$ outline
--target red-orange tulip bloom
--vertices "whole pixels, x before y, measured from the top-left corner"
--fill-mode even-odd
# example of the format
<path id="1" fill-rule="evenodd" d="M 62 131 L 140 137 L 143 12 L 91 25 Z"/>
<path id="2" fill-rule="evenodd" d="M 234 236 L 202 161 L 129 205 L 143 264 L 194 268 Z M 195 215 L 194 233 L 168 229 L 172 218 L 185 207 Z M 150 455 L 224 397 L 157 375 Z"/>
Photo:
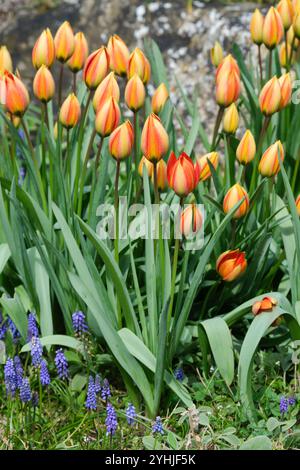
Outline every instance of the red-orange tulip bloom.
<path id="1" fill-rule="evenodd" d="M 270 116 L 278 111 L 280 107 L 281 99 L 281 87 L 278 78 L 275 76 L 269 80 L 264 86 L 261 91 L 259 96 L 259 100 L 260 108 L 263 114 Z"/>
<path id="2" fill-rule="evenodd" d="M 246 131 L 241 140 L 237 148 L 236 153 L 237 160 L 242 164 L 245 165 L 252 161 L 254 159 L 256 152 L 256 144 L 253 136 L 250 130 L 246 130 Z"/>
<path id="3" fill-rule="evenodd" d="M 152 163 L 148 160 L 147 160 L 145 156 L 142 156 L 138 168 L 138 172 L 141 177 L 143 177 L 143 168 L 145 165 L 149 178 L 153 175 L 153 169 L 154 167 Z M 161 161 L 163 161 L 162 159 Z"/>
<path id="4" fill-rule="evenodd" d="M 127 76 L 129 80 L 133 75 L 137 74 L 143 82 L 146 85 L 150 79 L 151 72 L 151 68 L 150 64 L 148 60 L 140 48 L 135 48 L 133 52 L 131 53 L 128 61 L 127 70 Z"/>
<path id="5" fill-rule="evenodd" d="M 117 101 L 112 97 L 110 97 L 98 111 L 96 115 L 95 124 L 95 128 L 98 134 L 99 134 L 103 137 L 110 135 L 114 129 L 118 126 L 120 119 L 120 110 Z"/>
<path id="6" fill-rule="evenodd" d="M 262 14 L 259 9 L 256 8 L 251 18 L 250 27 L 250 31 L 252 42 L 258 45 L 261 45 L 263 41 L 263 30 L 264 18 Z"/>
<path id="7" fill-rule="evenodd" d="M 5 87 L 4 85 L 5 95 L 5 105 L 8 112 L 16 116 L 21 117 L 25 112 L 28 106 L 30 101 L 28 91 L 23 83 L 18 77 L 13 74 L 9 72 L 5 72 L 4 77 Z"/>
<path id="8" fill-rule="evenodd" d="M 109 150 L 111 154 L 116 160 L 120 160 L 124 159 L 129 156 L 132 150 L 134 142 L 134 134 L 133 129 L 131 124 L 128 120 L 116 128 L 111 135 L 109 139 Z"/>
<path id="9" fill-rule="evenodd" d="M 182 197 L 186 196 L 194 190 L 198 183 L 199 179 L 199 168 L 197 164 L 194 166 L 193 162 L 189 156 L 185 152 L 181 153 L 178 160 L 173 152 L 171 152 L 167 165 L 167 177 L 169 186 L 171 187 L 178 196 Z"/>
<path id="10" fill-rule="evenodd" d="M 109 68 L 109 55 L 106 47 L 102 46 L 102 47 L 90 54 L 86 61 L 83 72 L 83 78 L 85 82 L 87 87 L 92 90 L 96 89 L 97 87 L 107 75 Z"/>
<path id="11" fill-rule="evenodd" d="M 247 261 L 245 257 L 245 252 L 240 252 L 242 251 L 238 250 L 229 250 L 225 252 L 220 255 L 217 261 L 216 266 L 217 271 L 224 281 L 228 282 L 233 281 L 243 274 L 247 267 Z"/>
<path id="12" fill-rule="evenodd" d="M 146 94 L 144 85 L 140 77 L 135 73 L 129 80 L 126 86 L 125 91 L 125 101 L 128 108 L 135 112 L 139 110 L 144 104 Z"/>
<path id="13" fill-rule="evenodd" d="M 69 22 L 65 21 L 59 28 L 56 33 L 54 38 L 55 50 L 56 57 L 60 62 L 65 63 L 72 55 L 74 51 L 75 45 L 75 40 L 73 31 Z"/>
<path id="14" fill-rule="evenodd" d="M 216 84 L 219 84 L 218 83 L 222 77 L 223 76 L 230 72 L 234 71 L 240 79 L 240 71 L 238 65 L 236 61 L 231 54 L 229 54 L 221 61 L 216 71 Z"/>
<path id="15" fill-rule="evenodd" d="M 7 71 L 12 73 L 13 69 L 13 66 L 11 56 L 6 46 L 2 45 L 4 46 L 0 46 L 0 76 L 3 76 L 4 72 Z"/>
<path id="16" fill-rule="evenodd" d="M 223 107 L 227 107 L 238 99 L 240 92 L 241 87 L 239 73 L 237 73 L 235 66 L 230 69 L 226 66 L 221 67 L 222 63 L 218 66 L 222 68 L 220 68 L 219 73 L 217 70 L 216 81 L 216 100 L 219 105 Z"/>
<path id="17" fill-rule="evenodd" d="M 147 159 L 153 162 L 157 162 L 167 153 L 169 145 L 169 139 L 168 135 L 161 122 L 158 116 L 153 113 L 147 118 L 142 131 L 141 138 L 141 149 L 143 153 Z"/>
<path id="18" fill-rule="evenodd" d="M 65 128 L 69 129 L 74 127 L 78 122 L 80 118 L 81 112 L 81 110 L 79 102 L 75 94 L 71 93 L 65 100 L 62 105 L 60 110 L 59 117 L 60 122 Z"/>
<path id="19" fill-rule="evenodd" d="M 44 65 L 42 65 L 36 74 L 33 83 L 33 90 L 36 97 L 39 100 L 46 103 L 52 99 L 54 95 L 55 91 L 55 83 L 52 75 L 48 68 Z"/>
<path id="20" fill-rule="evenodd" d="M 226 214 L 230 212 L 237 203 L 244 199 L 242 203 L 233 215 L 233 218 L 236 219 L 243 217 L 248 211 L 249 207 L 249 198 L 247 193 L 245 189 L 241 185 L 237 183 L 228 190 L 224 198 L 223 205 L 223 209 Z"/>
<path id="21" fill-rule="evenodd" d="M 268 11 L 266 16 L 264 20 L 263 31 L 263 43 L 267 48 L 272 49 L 278 45 L 282 39 L 284 30 L 281 18 L 277 10 L 272 6 Z"/>
<path id="22" fill-rule="evenodd" d="M 191 204 L 185 208 L 181 215 L 180 220 L 180 232 L 184 237 L 188 238 L 196 234 L 201 228 L 203 224 L 203 219 L 202 214 L 200 210 L 196 204 Z"/>
<path id="23" fill-rule="evenodd" d="M 292 84 L 290 72 L 285 74 L 279 78 L 279 82 L 281 89 L 281 94 L 280 109 L 282 109 L 287 106 L 290 102 L 292 93 Z"/>
<path id="24" fill-rule="evenodd" d="M 284 29 L 288 30 L 292 23 L 294 15 L 294 8 L 292 3 L 291 0 L 280 0 L 280 1 L 277 6 L 277 10 L 280 15 Z"/>
<path id="25" fill-rule="evenodd" d="M 218 67 L 221 62 L 223 58 L 223 52 L 221 44 L 217 41 L 216 41 L 213 47 L 210 52 L 211 61 L 214 66 L 217 67 Z"/>
<path id="26" fill-rule="evenodd" d="M 158 190 L 164 192 L 167 187 L 168 183 L 167 176 L 167 166 L 166 162 L 162 159 L 157 163 L 156 172 L 157 170 L 157 182 Z M 152 181 L 154 185 L 154 175 L 152 172 Z M 151 165 L 153 166 L 152 162 Z"/>
<path id="27" fill-rule="evenodd" d="M 265 297 L 260 301 L 258 301 L 253 304 L 252 308 L 252 312 L 255 316 L 265 311 L 272 311 L 274 306 L 276 306 L 278 302 L 277 301 L 277 300 L 271 297 Z"/>
<path id="28" fill-rule="evenodd" d="M 71 57 L 68 61 L 67 64 L 69 68 L 73 73 L 77 73 L 79 71 L 83 69 L 86 60 L 88 56 L 88 44 L 85 36 L 83 32 L 79 32 L 77 33 L 76 33 L 74 38 L 75 40 L 75 44 L 74 51 Z"/>
<path id="29" fill-rule="evenodd" d="M 258 166 L 259 171 L 262 176 L 270 177 L 275 176 L 279 171 L 280 169 L 279 156 L 282 161 L 284 160 L 284 150 L 281 142 L 280 143 L 280 139 L 269 147 L 266 150 L 262 156 Z"/>
<path id="30" fill-rule="evenodd" d="M 106 100 L 111 97 L 115 98 L 116 101 L 119 102 L 120 92 L 118 84 L 116 78 L 115 80 L 114 72 L 110 72 L 102 81 L 98 86 L 95 92 L 93 100 L 93 105 L 95 112 L 102 107 Z"/>
<path id="31" fill-rule="evenodd" d="M 49 69 L 51 67 L 55 59 L 55 47 L 53 38 L 51 32 L 49 28 L 46 28 L 41 34 L 37 40 L 33 48 L 32 53 L 32 61 L 34 68 L 39 69 L 42 65 L 46 65 Z"/>
<path id="32" fill-rule="evenodd" d="M 217 152 L 212 152 L 197 158 L 196 166 L 198 164 L 199 181 L 204 181 L 211 177 L 211 170 L 208 161 L 208 159 L 215 169 L 217 168 L 219 161 L 219 156 Z"/>
<path id="33" fill-rule="evenodd" d="M 0 74 L 0 105 L 5 105 L 6 99 L 6 85 L 4 77 L 3 78 Z"/>
<path id="34" fill-rule="evenodd" d="M 108 42 L 107 48 L 109 53 L 110 61 L 110 67 L 116 74 L 121 76 L 126 75 L 128 64 L 129 58 L 130 56 L 129 51 L 125 43 L 119 36 L 115 34 L 115 35 L 111 36 Z"/>
<path id="35" fill-rule="evenodd" d="M 155 91 L 153 96 L 152 99 L 152 111 L 156 114 L 157 114 L 161 111 L 169 97 L 169 93 L 167 88 L 165 84 L 161 83 Z"/>
<path id="36" fill-rule="evenodd" d="M 299 194 L 295 202 L 298 214 L 300 217 L 300 194 Z"/>

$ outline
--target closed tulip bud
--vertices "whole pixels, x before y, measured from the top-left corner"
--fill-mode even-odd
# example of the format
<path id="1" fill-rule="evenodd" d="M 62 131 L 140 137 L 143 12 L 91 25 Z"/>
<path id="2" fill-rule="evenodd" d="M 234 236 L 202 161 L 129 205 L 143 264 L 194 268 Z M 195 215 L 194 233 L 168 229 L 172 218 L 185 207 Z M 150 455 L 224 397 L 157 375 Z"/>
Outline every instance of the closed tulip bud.
<path id="1" fill-rule="evenodd" d="M 93 105 L 95 112 L 102 107 L 105 102 L 108 98 L 113 97 L 118 103 L 120 96 L 120 92 L 118 84 L 116 78 L 115 80 L 114 72 L 110 72 L 101 82 L 98 86 L 95 92 L 93 99 Z"/>
<path id="2" fill-rule="evenodd" d="M 258 168 L 261 175 L 266 177 L 270 177 L 275 176 L 279 172 L 280 168 L 279 157 L 283 162 L 284 158 L 284 149 L 279 139 L 277 142 L 268 147 L 262 156 Z"/>
<path id="3" fill-rule="evenodd" d="M 299 45 L 299 41 L 295 36 L 293 24 L 289 29 L 287 33 L 287 41 L 290 46 L 293 46 L 293 50 L 295 51 L 297 50 Z"/>
<path id="4" fill-rule="evenodd" d="M 281 89 L 281 96 L 280 109 L 282 109 L 287 106 L 290 102 L 292 93 L 292 84 L 291 77 L 290 73 L 286 73 L 279 78 L 279 81 Z"/>
<path id="5" fill-rule="evenodd" d="M 0 76 L 3 76 L 5 71 L 11 72 L 11 74 L 13 70 L 13 66 L 11 56 L 6 46 L 2 45 L 4 46 L 0 46 Z"/>
<path id="6" fill-rule="evenodd" d="M 277 10 L 281 18 L 283 26 L 285 30 L 288 30 L 292 23 L 294 14 L 294 8 L 292 3 L 291 0 L 280 0 L 280 1 L 277 6 Z"/>
<path id="7" fill-rule="evenodd" d="M 200 210 L 196 204 L 191 204 L 185 208 L 181 214 L 180 221 L 180 232 L 185 238 L 189 238 L 194 235 L 201 230 L 203 223 L 203 219 L 202 214 Z"/>
<path id="8" fill-rule="evenodd" d="M 152 112 L 148 118 L 147 118 L 142 131 L 141 138 L 141 149 L 146 158 L 152 162 L 157 162 L 167 153 L 169 146 L 169 139 L 168 135 L 161 122 L 158 116 L 153 113 Z"/>
<path id="9" fill-rule="evenodd" d="M 207 160 L 211 163 L 215 170 L 217 168 L 219 160 L 219 156 L 217 152 L 212 152 L 198 158 L 196 164 L 198 165 L 199 181 L 204 181 L 211 177 L 211 170 Z"/>
<path id="10" fill-rule="evenodd" d="M 69 22 L 65 21 L 59 28 L 56 33 L 54 38 L 55 50 L 56 57 L 60 62 L 65 63 L 72 55 L 74 51 L 75 45 L 75 40 L 73 31 Z"/>
<path id="11" fill-rule="evenodd" d="M 268 11 L 266 16 L 264 20 L 263 31 L 263 43 L 268 49 L 272 49 L 277 46 L 280 42 L 283 36 L 283 30 L 284 32 L 282 21 L 280 16 L 277 10 L 272 6 Z"/>
<path id="12" fill-rule="evenodd" d="M 126 86 L 125 91 L 125 101 L 128 108 L 135 112 L 139 110 L 144 104 L 146 94 L 144 85 L 142 81 L 139 76 L 135 73 L 129 80 Z"/>
<path id="13" fill-rule="evenodd" d="M 236 61 L 231 54 L 229 54 L 222 60 L 217 68 L 215 77 L 216 81 L 216 84 L 225 76 L 230 72 L 234 71 L 238 77 L 239 79 L 240 77 L 240 72 L 239 67 Z"/>
<path id="14" fill-rule="evenodd" d="M 237 74 L 234 70 L 233 70 L 221 76 L 217 84 L 216 89 L 216 100 L 219 106 L 223 107 L 227 107 L 229 106 L 238 99 L 240 92 L 240 79 Z"/>
<path id="15" fill-rule="evenodd" d="M 286 68 L 289 66 L 291 53 L 291 46 L 292 45 L 283 43 L 282 45 L 281 43 L 279 54 L 279 58 L 281 67 Z M 292 55 L 292 59 L 291 63 L 294 63 L 294 56 L 295 58 L 294 51 Z"/>
<path id="16" fill-rule="evenodd" d="M 245 252 L 240 252 L 242 251 L 238 250 L 229 250 L 225 252 L 220 255 L 217 261 L 216 266 L 217 271 L 224 281 L 229 282 L 233 281 L 243 274 L 247 267 L 247 261 L 245 257 Z"/>
<path id="17" fill-rule="evenodd" d="M 169 97 L 169 93 L 167 88 L 165 84 L 161 83 L 155 91 L 153 96 L 152 99 L 152 111 L 156 114 L 157 114 L 161 111 Z"/>
<path id="18" fill-rule="evenodd" d="M 223 52 L 221 44 L 217 41 L 216 41 L 213 47 L 210 52 L 211 61 L 214 66 L 217 67 L 218 67 L 221 62 L 223 58 Z"/>
<path id="19" fill-rule="evenodd" d="M 128 61 L 127 70 L 127 78 L 129 79 L 136 74 L 140 77 L 144 84 L 147 84 L 150 79 L 151 71 L 151 67 L 149 62 L 140 48 L 135 48 L 135 50 L 131 53 Z"/>
<path id="20" fill-rule="evenodd" d="M 60 122 L 65 128 L 69 129 L 74 127 L 78 122 L 80 118 L 81 112 L 80 104 L 75 94 L 71 93 L 65 100 L 62 105 L 60 110 L 59 117 Z"/>
<path id="21" fill-rule="evenodd" d="M 138 168 L 138 172 L 141 177 L 143 177 L 143 168 L 145 165 L 149 178 L 152 177 L 153 171 L 153 164 L 148 160 L 147 160 L 145 156 L 143 156 L 140 161 Z"/>
<path id="22" fill-rule="evenodd" d="M 106 47 L 102 46 L 102 47 L 90 54 L 86 61 L 83 72 L 83 78 L 87 87 L 91 90 L 97 89 L 97 87 L 107 75 L 109 68 L 109 55 Z"/>
<path id="23" fill-rule="evenodd" d="M 21 117 L 25 112 L 28 106 L 30 101 L 28 92 L 25 86 L 21 80 L 15 75 L 9 72 L 5 72 L 4 77 L 5 86 L 4 84 L 5 94 L 5 106 L 8 112 L 13 115 Z"/>
<path id="24" fill-rule="evenodd" d="M 256 152 L 256 144 L 253 136 L 250 130 L 246 130 L 246 131 L 241 140 L 236 150 L 236 156 L 238 160 L 241 164 L 245 165 L 252 161 L 254 159 Z"/>
<path id="25" fill-rule="evenodd" d="M 300 11 L 298 11 L 295 15 L 293 21 L 293 26 L 295 37 L 298 39 L 300 39 Z"/>
<path id="26" fill-rule="evenodd" d="M 110 66 L 113 71 L 118 75 L 122 76 L 126 75 L 128 64 L 129 58 L 130 56 L 129 51 L 125 43 L 119 36 L 115 34 L 115 35 L 111 36 L 108 42 L 107 46 L 110 59 Z"/>
<path id="27" fill-rule="evenodd" d="M 194 190 L 198 183 L 199 179 L 199 169 L 197 164 L 194 166 L 193 162 L 189 156 L 185 152 L 181 153 L 178 160 L 173 152 L 171 152 L 167 165 L 167 177 L 169 186 L 171 187 L 178 196 L 182 197 L 186 196 Z"/>
<path id="28" fill-rule="evenodd" d="M 224 198 L 223 205 L 223 209 L 225 214 L 229 213 L 236 204 L 244 199 L 242 203 L 233 215 L 233 218 L 236 219 L 243 217 L 248 211 L 249 207 L 249 199 L 248 195 L 246 191 L 240 184 L 237 183 L 229 189 L 226 194 Z"/>
<path id="29" fill-rule="evenodd" d="M 223 129 L 225 133 L 234 134 L 238 128 L 239 118 L 238 112 L 235 103 L 233 103 L 225 110 L 223 120 Z"/>
<path id="30" fill-rule="evenodd" d="M 280 107 L 281 97 L 281 89 L 279 81 L 276 76 L 272 77 L 264 86 L 261 91 L 259 97 L 259 102 L 261 111 L 265 116 L 270 116 L 278 111 Z"/>
<path id="31" fill-rule="evenodd" d="M 296 13 L 300 11 L 300 0 L 293 0 L 292 5 L 293 3 L 294 12 Z"/>
<path id="32" fill-rule="evenodd" d="M 38 100 L 42 101 L 42 102 L 46 103 L 52 99 L 54 95 L 55 91 L 55 83 L 52 75 L 48 68 L 44 65 L 42 65 L 36 74 L 33 83 L 33 88 L 34 94 Z"/>
<path id="33" fill-rule="evenodd" d="M 157 173 L 157 182 L 158 190 L 162 192 L 166 189 L 168 184 L 167 175 L 167 166 L 166 162 L 162 159 L 157 163 L 156 169 Z M 154 185 L 154 174 L 152 174 L 152 181 Z"/>
<path id="34" fill-rule="evenodd" d="M 55 47 L 53 38 L 51 32 L 49 28 L 46 28 L 41 34 L 37 40 L 33 48 L 32 53 L 32 61 L 34 68 L 39 69 L 42 65 L 46 65 L 49 69 L 51 67 L 55 59 Z"/>
<path id="35" fill-rule="evenodd" d="M 254 44 L 261 45 L 263 41 L 263 30 L 264 18 L 261 12 L 256 8 L 251 18 L 250 25 L 250 30 L 251 38 Z"/>
<path id="36" fill-rule="evenodd" d="M 134 134 L 133 129 L 131 124 L 128 120 L 116 128 L 111 135 L 109 139 L 109 150 L 112 156 L 117 160 L 121 160 L 127 158 L 130 154 L 132 150 L 134 142 Z"/>
<path id="37" fill-rule="evenodd" d="M 271 297 L 265 297 L 260 301 L 258 301 L 253 304 L 252 308 L 252 312 L 255 316 L 263 312 L 268 311 L 272 311 L 275 305 L 276 307 L 277 303 L 277 300 Z"/>
<path id="38" fill-rule="evenodd" d="M 75 42 L 74 51 L 72 55 L 68 61 L 67 64 L 69 68 L 73 73 L 77 73 L 79 71 L 83 69 L 86 60 L 88 56 L 88 44 L 85 36 L 83 32 L 80 32 L 76 33 L 74 38 Z"/>
<path id="39" fill-rule="evenodd" d="M 298 215 L 300 216 L 300 194 L 299 194 L 295 202 Z"/>
<path id="40" fill-rule="evenodd" d="M 114 129 L 118 126 L 120 119 L 120 110 L 117 101 L 112 97 L 110 97 L 98 111 L 96 115 L 95 124 L 95 128 L 98 134 L 99 134 L 103 137 L 110 135 Z"/>
<path id="41" fill-rule="evenodd" d="M 53 128 L 53 135 L 55 140 L 57 140 L 58 136 L 58 122 L 56 121 Z"/>

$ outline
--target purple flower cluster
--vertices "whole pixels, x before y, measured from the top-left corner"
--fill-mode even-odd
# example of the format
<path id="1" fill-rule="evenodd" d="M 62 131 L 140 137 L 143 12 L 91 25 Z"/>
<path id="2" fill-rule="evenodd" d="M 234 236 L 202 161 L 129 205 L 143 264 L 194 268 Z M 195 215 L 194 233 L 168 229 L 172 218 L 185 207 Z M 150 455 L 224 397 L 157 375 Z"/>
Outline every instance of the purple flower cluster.
<path id="1" fill-rule="evenodd" d="M 160 417 L 158 416 L 157 416 L 154 423 L 152 427 L 152 430 L 153 434 L 159 434 L 163 435 L 164 433 L 162 422 Z"/>
<path id="2" fill-rule="evenodd" d="M 4 375 L 6 391 L 7 395 L 14 396 L 17 388 L 16 381 L 16 373 L 13 359 L 8 357 L 4 367 Z"/>
<path id="3" fill-rule="evenodd" d="M 29 382 L 29 379 L 25 377 L 24 379 L 23 377 L 22 383 L 20 389 L 20 398 L 23 403 L 29 403 L 27 402 L 31 401 L 32 395 Z"/>
<path id="4" fill-rule="evenodd" d="M 31 341 L 31 353 L 32 365 L 36 367 L 40 366 L 42 359 L 43 349 L 42 345 L 38 336 L 32 336 Z"/>
<path id="5" fill-rule="evenodd" d="M 126 418 L 129 425 L 133 425 L 135 423 L 136 419 L 136 412 L 135 408 L 133 404 L 129 403 L 127 408 L 126 411 Z"/>
<path id="6" fill-rule="evenodd" d="M 174 374 L 175 378 L 180 382 L 182 382 L 184 379 L 184 373 L 182 368 L 179 367 L 175 369 Z"/>
<path id="7" fill-rule="evenodd" d="M 85 405 L 87 409 L 95 411 L 97 408 L 97 399 L 96 395 L 95 382 L 92 376 L 90 376 L 89 379 L 87 395 Z"/>
<path id="8" fill-rule="evenodd" d="M 66 379 L 69 377 L 68 362 L 62 349 L 63 348 L 61 348 L 56 351 L 56 355 L 54 360 L 57 371 L 58 377 L 61 379 Z"/>
<path id="9" fill-rule="evenodd" d="M 81 311 L 77 311 L 72 314 L 72 322 L 74 331 L 76 335 L 81 336 L 88 332 L 88 326 L 86 322 L 85 314 Z"/>
<path id="10" fill-rule="evenodd" d="M 96 394 L 99 394 L 101 391 L 101 379 L 99 374 L 96 374 L 95 379 L 95 390 Z"/>
<path id="11" fill-rule="evenodd" d="M 40 365 L 40 381 L 42 386 L 47 386 L 49 385 L 51 381 L 49 372 L 48 368 L 47 363 L 44 358 L 41 362 Z"/>
<path id="12" fill-rule="evenodd" d="M 16 386 L 19 390 L 21 386 L 22 385 L 23 375 L 24 373 L 22 364 L 20 359 L 19 356 L 15 356 L 14 359 L 15 377 L 16 382 Z"/>
<path id="13" fill-rule="evenodd" d="M 118 423 L 117 422 L 117 417 L 116 412 L 113 406 L 109 403 L 108 402 L 106 409 L 106 418 L 105 422 L 106 428 L 106 435 L 108 435 L 113 436 L 115 433 L 116 432 Z"/>
<path id="14" fill-rule="evenodd" d="M 288 397 L 282 396 L 280 399 L 280 405 L 279 403 L 280 412 L 282 415 L 287 413 L 289 409 L 290 406 L 294 406 L 296 402 L 296 399 L 293 397 Z"/>
<path id="15" fill-rule="evenodd" d="M 39 336 L 39 332 L 36 320 L 36 317 L 34 313 L 29 313 L 28 318 L 27 336 L 27 340 L 30 341 L 31 341 L 32 337 L 37 337 Z"/>
<path id="16" fill-rule="evenodd" d="M 111 398 L 111 392 L 109 383 L 107 379 L 104 379 L 102 384 L 101 391 L 101 397 L 102 399 L 107 401 L 110 396 Z"/>
<path id="17" fill-rule="evenodd" d="M 1 310 L 0 313 L 0 340 L 4 339 L 7 330 L 7 326 L 2 314 Z"/>

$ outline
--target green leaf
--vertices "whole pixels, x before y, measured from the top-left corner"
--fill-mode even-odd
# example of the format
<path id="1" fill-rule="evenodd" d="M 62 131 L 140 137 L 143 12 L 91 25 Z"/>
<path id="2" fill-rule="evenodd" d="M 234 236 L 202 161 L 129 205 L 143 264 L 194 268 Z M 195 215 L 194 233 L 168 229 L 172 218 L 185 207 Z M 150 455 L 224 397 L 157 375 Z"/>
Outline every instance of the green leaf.
<path id="1" fill-rule="evenodd" d="M 48 335 L 50 336 L 45 336 L 40 338 L 41 344 L 44 346 L 51 346 L 55 345 L 62 346 L 73 349 L 83 354 L 84 350 L 83 344 L 80 341 L 75 338 L 65 335 Z M 31 343 L 27 343 L 22 347 L 21 352 L 22 353 L 27 352 L 31 350 Z"/>
<path id="2" fill-rule="evenodd" d="M 7 262 L 10 257 L 11 253 L 9 247 L 7 243 L 4 243 L 0 245 L 0 274 L 1 274 Z"/>
<path id="3" fill-rule="evenodd" d="M 266 436 L 262 435 L 260 436 L 256 436 L 247 440 L 240 446 L 239 450 L 272 450 L 272 441 Z"/>
<path id="4" fill-rule="evenodd" d="M 25 342 L 27 335 L 27 317 L 26 312 L 22 303 L 19 298 L 18 294 L 15 292 L 14 298 L 8 298 L 4 293 L 0 299 L 0 304 L 2 305 L 3 309 L 9 316 L 16 326 L 22 337 Z"/>

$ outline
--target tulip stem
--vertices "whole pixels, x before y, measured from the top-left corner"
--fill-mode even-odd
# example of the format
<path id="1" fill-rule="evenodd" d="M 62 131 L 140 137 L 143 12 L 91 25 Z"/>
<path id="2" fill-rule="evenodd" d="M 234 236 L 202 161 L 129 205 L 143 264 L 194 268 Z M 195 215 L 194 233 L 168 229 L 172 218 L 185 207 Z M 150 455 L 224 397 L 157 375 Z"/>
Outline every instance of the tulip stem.
<path id="1" fill-rule="evenodd" d="M 117 163 L 115 179 L 115 193 L 114 197 L 115 219 L 115 229 L 114 250 L 114 254 L 116 263 L 119 265 L 119 187 L 120 165 L 120 160 L 117 160 Z M 117 301 L 117 314 L 118 324 L 119 328 L 122 328 L 122 321 L 120 305 L 118 297 L 116 295 Z"/>
<path id="2" fill-rule="evenodd" d="M 214 131 L 213 136 L 211 147 L 211 151 L 213 151 L 215 149 L 215 145 L 219 129 L 222 119 L 224 112 L 224 108 L 220 106 L 218 112 L 215 123 Z"/>
<path id="3" fill-rule="evenodd" d="M 297 157 L 296 162 L 293 175 L 291 187 L 292 187 L 292 191 L 294 192 L 295 190 L 297 178 L 298 173 L 299 169 L 300 159 L 300 153 L 298 153 L 298 159 Z"/>
<path id="4" fill-rule="evenodd" d="M 97 182 L 97 172 L 98 170 L 101 153 L 101 152 L 104 139 L 101 135 L 101 138 L 98 146 L 97 153 L 95 158 L 94 169 L 92 179 L 92 184 L 91 188 L 89 206 L 88 217 L 88 221 L 92 220 L 91 219 L 92 211 L 95 206 L 94 207 L 94 202 L 95 190 Z"/>
<path id="5" fill-rule="evenodd" d="M 294 49 L 296 40 L 296 36 L 294 36 L 291 44 L 291 50 L 289 58 L 289 66 L 293 65 L 292 64 Z"/>
<path id="6" fill-rule="evenodd" d="M 63 81 L 64 67 L 64 63 L 61 63 L 60 66 L 59 82 L 58 93 L 58 104 L 59 108 L 61 106 L 62 98 L 62 87 Z"/>
<path id="7" fill-rule="evenodd" d="M 272 73 L 272 58 L 273 52 L 271 48 L 269 52 L 269 57 L 268 72 L 268 79 L 271 79 Z"/>
<path id="8" fill-rule="evenodd" d="M 253 161 L 253 169 L 250 186 L 250 194 L 252 194 L 254 190 L 256 183 L 258 167 L 258 163 L 259 155 L 260 155 L 263 143 L 265 134 L 268 128 L 269 124 L 271 120 L 271 116 L 265 116 L 262 128 L 260 134 L 258 143 L 256 151 L 255 159 Z"/>
<path id="9" fill-rule="evenodd" d="M 97 172 L 101 155 L 102 148 L 104 140 L 105 139 L 101 136 L 100 142 L 99 143 L 97 152 L 95 160 L 95 177 L 97 174 Z"/>
<path id="10" fill-rule="evenodd" d="M 262 88 L 263 80 L 263 71 L 262 64 L 261 49 L 261 45 L 258 45 L 258 58 L 259 62 L 260 78 L 260 84 Z"/>
<path id="11" fill-rule="evenodd" d="M 137 199 L 139 181 L 138 178 L 138 128 L 138 111 L 134 111 L 133 113 L 133 117 L 134 137 L 134 159 L 133 157 L 134 165 L 134 172 L 136 191 L 135 190 L 136 197 Z"/>
<path id="12" fill-rule="evenodd" d="M 79 193 L 78 204 L 77 212 L 80 217 L 81 217 L 83 194 L 85 180 L 87 169 L 87 168 L 89 157 L 93 144 L 96 134 L 96 130 L 94 129 L 91 136 L 88 146 L 88 147 L 83 164 L 82 172 L 81 176 Z M 80 167 L 77 172 L 75 184 L 74 182 L 74 207 L 76 207 L 77 199 L 79 173 Z M 78 160 L 80 164 L 80 160 L 78 159 Z"/>
<path id="13" fill-rule="evenodd" d="M 157 168 L 157 162 L 154 162 L 153 165 L 154 184 L 155 204 L 159 204 L 159 200 L 160 200 L 159 196 L 158 187 Z"/>
<path id="14" fill-rule="evenodd" d="M 76 96 L 77 88 L 77 73 L 74 72 L 73 75 L 73 92 Z"/>
<path id="15" fill-rule="evenodd" d="M 285 52 L 286 58 L 285 63 L 286 61 L 286 67 L 285 67 L 287 72 L 288 72 L 290 68 L 290 64 L 288 52 L 288 45 L 287 32 L 285 29 Z"/>

